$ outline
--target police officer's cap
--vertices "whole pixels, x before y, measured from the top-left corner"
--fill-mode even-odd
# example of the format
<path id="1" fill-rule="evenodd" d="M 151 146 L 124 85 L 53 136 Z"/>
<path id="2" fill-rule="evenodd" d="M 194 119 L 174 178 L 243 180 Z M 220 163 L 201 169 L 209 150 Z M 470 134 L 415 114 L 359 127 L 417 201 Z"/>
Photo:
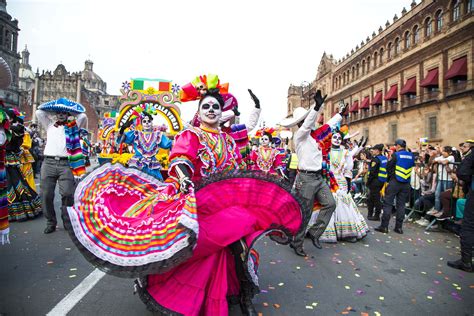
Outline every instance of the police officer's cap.
<path id="1" fill-rule="evenodd" d="M 395 145 L 400 145 L 400 146 L 405 148 L 406 146 L 406 141 L 402 139 L 398 139 L 395 141 Z"/>
<path id="2" fill-rule="evenodd" d="M 384 145 L 382 144 L 377 144 L 373 146 L 372 149 L 379 150 L 379 151 L 383 151 Z"/>

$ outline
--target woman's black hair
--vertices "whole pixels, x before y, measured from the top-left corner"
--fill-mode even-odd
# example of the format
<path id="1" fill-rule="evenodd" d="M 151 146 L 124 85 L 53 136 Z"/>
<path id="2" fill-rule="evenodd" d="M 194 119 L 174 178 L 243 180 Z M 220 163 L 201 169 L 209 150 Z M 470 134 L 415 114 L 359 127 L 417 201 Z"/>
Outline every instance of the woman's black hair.
<path id="1" fill-rule="evenodd" d="M 223 108 L 225 103 L 223 98 L 221 94 L 219 93 L 219 89 L 209 89 L 206 94 L 203 95 L 199 102 L 199 109 L 204 99 L 208 96 L 214 97 L 218 102 L 222 110 Z"/>
<path id="2" fill-rule="evenodd" d="M 269 140 L 271 144 L 273 142 L 273 138 L 271 134 L 272 133 L 266 132 L 265 131 L 263 135 L 265 135 L 269 137 Z"/>
<path id="3" fill-rule="evenodd" d="M 143 113 L 142 111 L 142 120 L 144 117 L 148 117 L 152 122 L 153 120 L 153 116 L 149 113 L 144 111 Z"/>

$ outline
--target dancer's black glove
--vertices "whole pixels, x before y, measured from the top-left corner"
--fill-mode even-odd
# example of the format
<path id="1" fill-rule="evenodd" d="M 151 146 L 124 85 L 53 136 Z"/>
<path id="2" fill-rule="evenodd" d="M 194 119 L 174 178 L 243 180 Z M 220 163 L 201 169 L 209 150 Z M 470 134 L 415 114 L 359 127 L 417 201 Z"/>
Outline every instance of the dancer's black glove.
<path id="1" fill-rule="evenodd" d="M 368 136 L 366 137 L 365 138 L 362 144 L 361 143 L 361 147 L 365 147 L 367 144 L 368 140 Z"/>
<path id="2" fill-rule="evenodd" d="M 239 106 L 235 106 L 232 110 L 234 112 L 235 116 L 240 116 L 241 113 L 239 112 L 238 107 Z"/>
<path id="3" fill-rule="evenodd" d="M 319 111 L 319 110 L 323 104 L 327 96 L 326 94 L 324 97 L 322 97 L 321 90 L 317 90 L 316 94 L 314 96 L 315 105 L 314 108 L 315 111 Z"/>
<path id="4" fill-rule="evenodd" d="M 127 122 L 123 124 L 119 131 L 119 133 L 120 135 L 124 133 L 124 131 L 132 125 L 133 121 L 134 120 L 128 120 Z"/>
<path id="5" fill-rule="evenodd" d="M 190 188 L 195 186 L 194 185 L 194 184 L 191 180 L 191 176 L 188 169 L 184 166 L 180 164 L 179 164 L 175 166 L 176 170 L 176 173 L 178 177 L 180 187 L 180 191 L 184 193 L 188 193 Z"/>
<path id="6" fill-rule="evenodd" d="M 251 89 L 248 89 L 248 91 L 251 97 L 255 104 L 255 106 L 258 110 L 260 107 L 260 102 L 259 100 L 252 91 Z"/>
<path id="7" fill-rule="evenodd" d="M 341 115 L 344 115 L 346 111 L 349 104 L 348 103 L 344 104 L 344 102 L 340 102 L 339 107 L 339 112 L 337 112 Z"/>
<path id="8" fill-rule="evenodd" d="M 362 136 L 360 140 L 355 142 L 358 147 L 362 147 L 361 146 L 364 140 L 364 136 Z"/>

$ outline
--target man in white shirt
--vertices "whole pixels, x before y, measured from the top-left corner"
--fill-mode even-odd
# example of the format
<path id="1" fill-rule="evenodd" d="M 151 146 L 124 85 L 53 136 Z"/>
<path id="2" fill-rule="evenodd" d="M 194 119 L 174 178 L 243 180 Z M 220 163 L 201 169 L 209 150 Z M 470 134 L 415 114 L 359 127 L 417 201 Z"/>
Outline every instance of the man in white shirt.
<path id="1" fill-rule="evenodd" d="M 438 164 L 437 171 L 437 185 L 435 195 L 435 211 L 442 212 L 441 198 L 441 193 L 454 187 L 452 179 L 450 172 L 454 169 L 454 164 L 455 160 L 453 155 L 452 157 L 452 150 L 450 146 L 446 146 L 442 148 L 441 156 L 434 159 L 434 162 Z"/>
<path id="2" fill-rule="evenodd" d="M 323 104 L 326 96 L 323 98 L 319 89 L 314 97 L 315 106 L 304 115 L 298 118 L 293 114 L 294 118 L 293 125 L 298 124 L 299 128 L 295 135 L 294 140 L 296 147 L 296 153 L 298 157 L 298 172 L 295 182 L 295 191 L 300 194 L 305 201 L 306 206 L 303 211 L 304 227 L 308 224 L 311 215 L 314 202 L 316 198 L 322 206 L 315 224 L 308 229 L 308 234 L 312 241 L 314 246 L 320 249 L 322 248 L 319 242 L 319 237 L 323 234 L 336 207 L 336 204 L 329 186 L 323 178 L 321 170 L 322 169 L 323 155 L 321 149 L 315 138 L 311 134 L 315 128 L 316 119 L 323 110 Z M 290 245 L 298 256 L 306 256 L 303 247 L 304 238 L 306 231 L 302 230 Z M 337 114 L 326 123 L 331 127 L 335 127 L 342 119 L 341 113 L 345 113 L 346 105 L 342 105 L 338 114 Z M 292 126 L 282 122 L 281 125 L 287 127 Z"/>
<path id="3" fill-rule="evenodd" d="M 71 113 L 61 112 L 48 112 L 40 109 L 36 111 L 36 116 L 40 124 L 47 132 L 46 144 L 44 150 L 44 160 L 41 169 L 41 196 L 43 211 L 47 220 L 47 225 L 44 231 L 45 235 L 55 231 L 57 223 L 56 213 L 54 207 L 54 197 L 56 184 L 59 183 L 59 192 L 61 196 L 61 202 L 62 206 L 72 206 L 74 202 L 75 180 L 69 164 L 68 153 L 66 146 L 66 141 L 65 126 Z M 84 112 L 77 115 L 76 121 L 79 129 L 87 127 L 87 118 Z"/>

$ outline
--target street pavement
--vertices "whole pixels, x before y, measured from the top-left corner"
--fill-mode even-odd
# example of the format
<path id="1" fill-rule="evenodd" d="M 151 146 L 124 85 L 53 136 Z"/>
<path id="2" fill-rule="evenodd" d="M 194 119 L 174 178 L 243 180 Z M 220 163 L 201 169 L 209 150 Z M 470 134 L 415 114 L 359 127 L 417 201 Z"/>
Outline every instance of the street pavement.
<path id="1" fill-rule="evenodd" d="M 459 239 L 449 232 L 424 232 L 423 228 L 408 222 L 404 227 L 405 235 L 372 232 L 364 239 L 356 243 L 323 244 L 323 249 L 319 250 L 313 247 L 310 240 L 306 240 L 305 247 L 309 257 L 297 257 L 289 247 L 278 245 L 268 239 L 263 239 L 258 246 L 260 253 L 260 292 L 254 300 L 256 308 L 262 315 L 426 315 L 474 315 L 474 275 L 446 267 L 446 261 L 459 258 Z M 46 315 L 55 308 L 64 307 L 64 298 L 95 270 L 82 256 L 73 244 L 61 224 L 55 233 L 44 235 L 45 217 L 19 223 L 11 223 L 10 245 L 0 246 L 0 315 Z M 133 281 L 105 275 L 77 302 L 73 301 L 74 295 L 69 295 L 68 308 L 58 310 L 70 310 L 67 315 L 152 315 L 133 292 Z M 237 305 L 230 308 L 230 315 L 241 315 Z M 59 210 L 59 198 L 55 203 Z M 379 223 L 369 222 L 372 227 Z"/>

